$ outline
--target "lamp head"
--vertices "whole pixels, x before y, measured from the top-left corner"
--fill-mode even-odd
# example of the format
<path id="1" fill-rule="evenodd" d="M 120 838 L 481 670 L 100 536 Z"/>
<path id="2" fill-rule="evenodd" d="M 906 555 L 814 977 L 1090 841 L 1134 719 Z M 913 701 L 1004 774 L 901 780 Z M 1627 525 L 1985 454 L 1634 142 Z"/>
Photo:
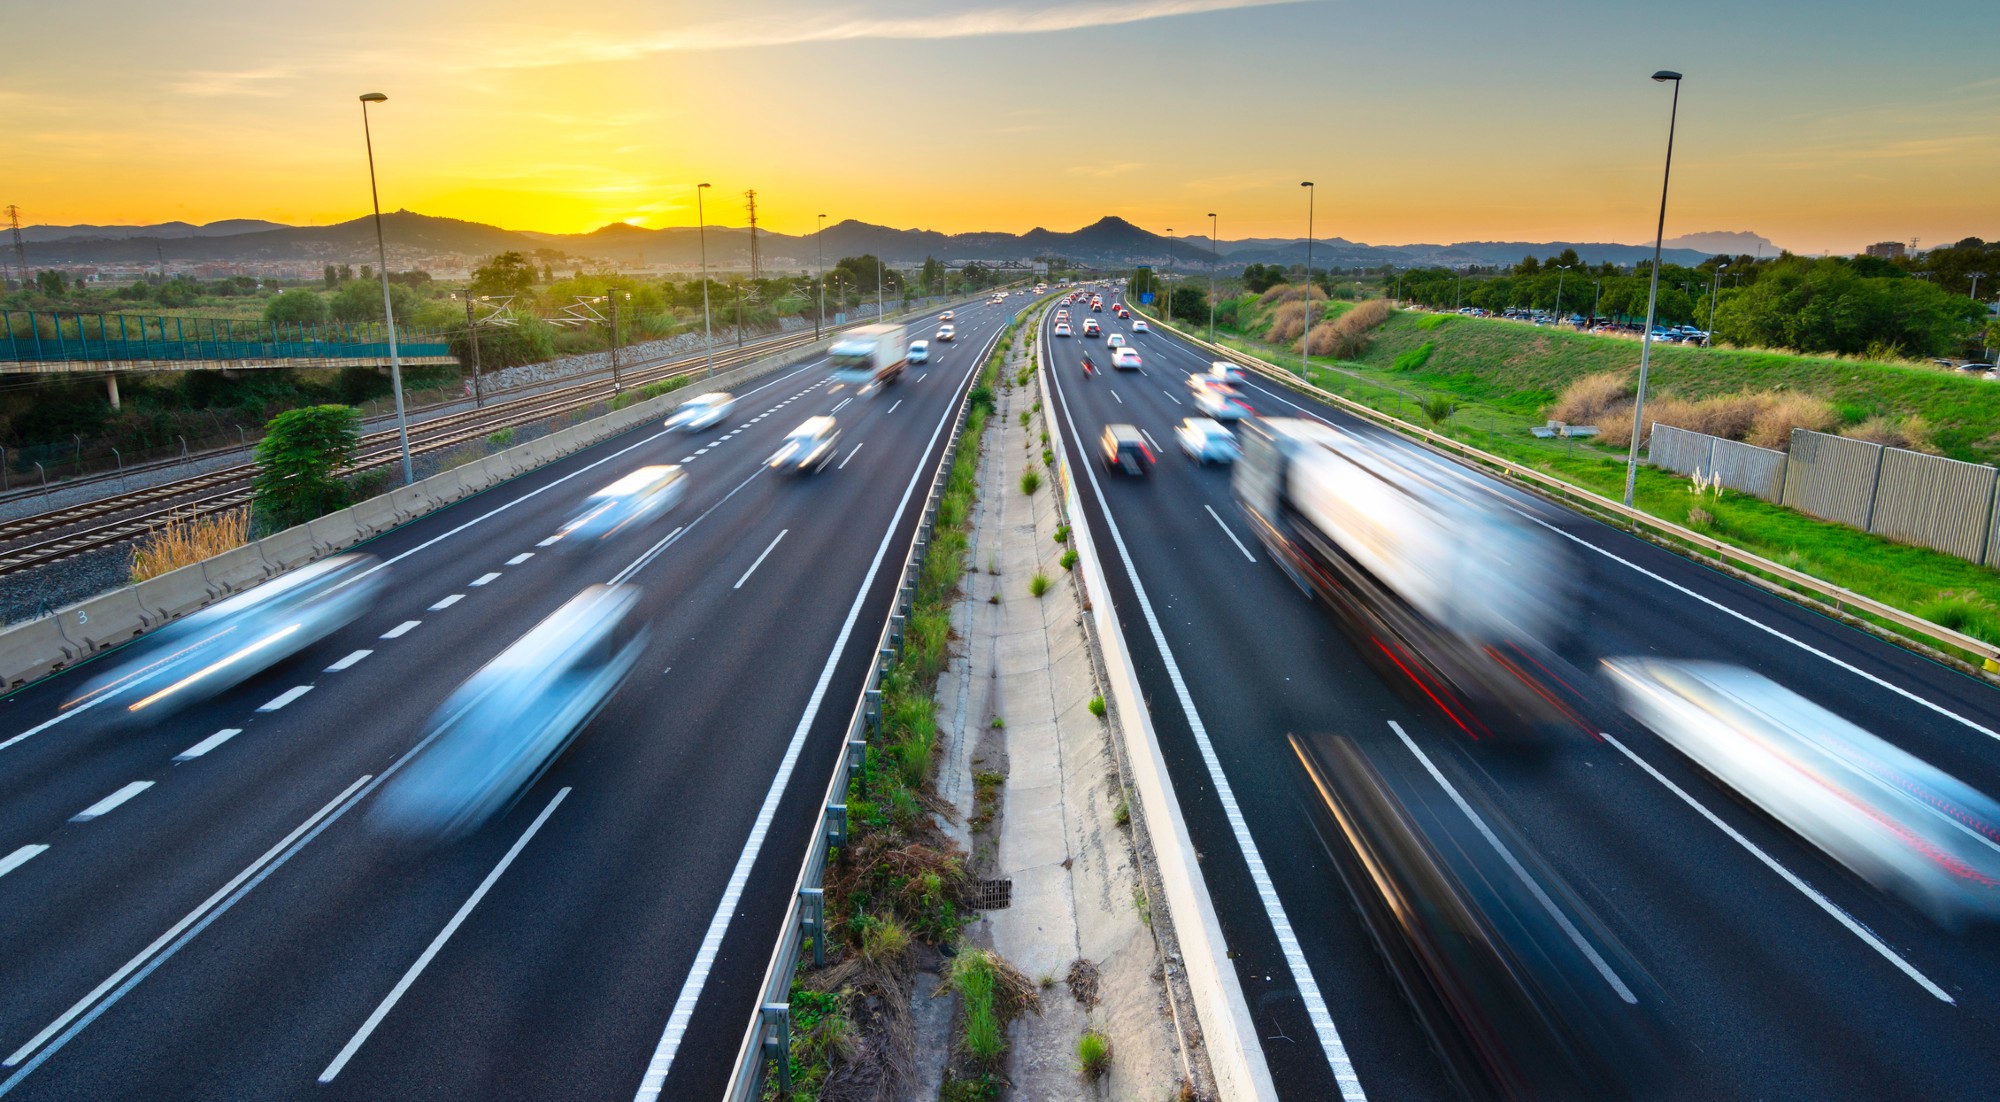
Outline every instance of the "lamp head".
<path id="1" fill-rule="evenodd" d="M 1656 71 L 1651 78 L 1657 82 L 1673 81 L 1677 82 L 1683 79 L 1682 73 L 1666 70 Z"/>
<path id="2" fill-rule="evenodd" d="M 705 189 L 710 187 L 710 184 L 704 182 L 697 185 L 698 189 Z"/>
<path id="3" fill-rule="evenodd" d="M 1312 188 L 1316 185 L 1311 181 L 1304 181 L 1299 185 L 1306 188 Z"/>
<path id="4" fill-rule="evenodd" d="M 375 92 L 362 94 L 359 98 L 362 103 L 374 103 L 385 102 L 388 98 L 385 93 Z"/>

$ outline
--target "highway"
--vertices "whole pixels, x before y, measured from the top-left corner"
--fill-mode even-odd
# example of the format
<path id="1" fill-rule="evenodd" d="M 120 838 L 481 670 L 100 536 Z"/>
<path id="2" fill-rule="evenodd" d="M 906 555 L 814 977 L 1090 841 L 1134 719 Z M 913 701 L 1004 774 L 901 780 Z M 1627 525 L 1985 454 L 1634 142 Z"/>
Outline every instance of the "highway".
<path id="1" fill-rule="evenodd" d="M 1287 737 L 1313 745 L 1343 735 L 1502 811 L 1529 849 L 1602 919 L 1642 973 L 1617 978 L 1667 1024 L 1672 1065 L 1654 1084 L 1659 1098 L 1990 1098 L 2000 1069 L 2000 948 L 1990 928 L 1952 934 L 1875 890 L 1710 779 L 1667 744 L 1622 715 L 1597 675 L 1601 658 L 1630 655 L 1717 659 L 1756 670 L 1988 793 L 2000 791 L 2000 694 L 1985 684 L 1509 487 L 1488 481 L 1488 491 L 1559 537 L 1577 596 L 1560 653 L 1578 672 L 1575 728 L 1532 753 L 1479 740 L 1364 653 L 1345 630 L 1271 562 L 1231 495 L 1228 467 L 1198 467 L 1174 446 L 1173 425 L 1194 412 L 1185 377 L 1208 368 L 1209 356 L 1160 330 L 1136 335 L 1110 312 L 1090 315 L 1086 301 L 1069 307 L 1073 320 L 1094 316 L 1143 354 L 1143 371 L 1112 371 L 1102 340 L 1045 336 L 1052 415 L 1058 419 L 1126 641 L 1281 1097 L 1415 1099 L 1453 1094 L 1416 1018 L 1371 944 L 1329 857 L 1338 841 Z M 1240 389 L 1259 414 L 1323 419 L 1395 450 L 1416 445 L 1254 376 Z M 1132 423 L 1156 443 L 1159 460 L 1145 479 L 1106 471 L 1094 445 L 1108 423 Z M 1086 380 L 1078 358 L 1087 348 L 1103 371 Z"/>
<path id="2" fill-rule="evenodd" d="M 91 662 L 0 701 L 0 1096 L 34 1099 L 626 1098 L 649 1083 L 670 1098 L 714 1097 L 736 1053 L 825 784 L 958 401 L 1015 305 L 959 309 L 957 343 L 933 346 L 933 362 L 870 395 L 831 386 L 823 359 L 799 363 L 744 387 L 729 421 L 697 436 L 644 426 L 363 544 L 390 572 L 386 596 L 359 621 L 235 689 L 146 728 L 115 730 L 92 711 L 57 711 L 93 673 Z M 616 580 L 638 585 L 650 637 L 635 674 L 573 746 L 504 816 L 457 844 L 418 847 L 372 828 L 370 798 L 415 753 L 427 719 L 456 685 L 585 585 Z M 586 495 L 643 464 L 684 463 L 690 490 L 654 525 L 579 551 L 549 541 Z M 842 429 L 839 464 L 805 479 L 763 467 L 786 431 L 819 413 L 834 413 Z"/>

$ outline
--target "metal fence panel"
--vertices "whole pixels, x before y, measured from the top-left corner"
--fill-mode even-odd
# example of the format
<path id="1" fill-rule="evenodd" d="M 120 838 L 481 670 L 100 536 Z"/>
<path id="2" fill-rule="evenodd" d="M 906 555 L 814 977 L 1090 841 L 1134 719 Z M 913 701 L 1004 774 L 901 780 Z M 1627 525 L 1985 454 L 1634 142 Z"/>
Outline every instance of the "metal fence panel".
<path id="1" fill-rule="evenodd" d="M 1712 465 L 1711 457 L 1714 437 L 1655 422 L 1651 433 L 1648 454 L 1650 464 L 1684 475 L 1691 474 L 1697 470 L 1708 471 Z"/>
<path id="2" fill-rule="evenodd" d="M 1724 487 L 1753 495 L 1767 501 L 1778 502 L 1783 496 L 1788 458 L 1784 452 L 1739 442 L 1715 438 L 1709 473 L 1719 478 Z"/>
<path id="3" fill-rule="evenodd" d="M 1884 451 L 1873 511 L 1872 531 L 1887 537 L 1977 561 L 1984 557 L 1995 489 L 1995 468 L 1894 448 Z"/>
<path id="4" fill-rule="evenodd" d="M 1782 504 L 1817 517 L 1864 529 L 1868 529 L 1873 496 L 1883 450 L 1881 445 L 1794 428 L 1785 472 Z"/>

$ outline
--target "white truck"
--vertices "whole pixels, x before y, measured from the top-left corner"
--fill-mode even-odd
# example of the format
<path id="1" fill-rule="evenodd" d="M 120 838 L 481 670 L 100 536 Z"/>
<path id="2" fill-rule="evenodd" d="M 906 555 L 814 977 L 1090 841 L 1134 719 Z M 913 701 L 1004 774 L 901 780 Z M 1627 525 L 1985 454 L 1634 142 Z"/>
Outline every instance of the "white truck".
<path id="1" fill-rule="evenodd" d="M 1573 715 L 1562 664 L 1550 646 L 1568 618 L 1564 555 L 1549 536 L 1516 515 L 1468 476 L 1439 459 L 1303 419 L 1269 418 L 1244 423 L 1231 487 L 1258 536 L 1295 582 L 1339 611 L 1369 658 L 1401 673 L 1474 737 L 1541 726 Z"/>
<path id="2" fill-rule="evenodd" d="M 836 383 L 861 385 L 890 383 L 899 377 L 905 365 L 906 352 L 901 326 L 879 324 L 858 327 L 843 334 L 832 342 L 828 356 L 832 377 Z"/>

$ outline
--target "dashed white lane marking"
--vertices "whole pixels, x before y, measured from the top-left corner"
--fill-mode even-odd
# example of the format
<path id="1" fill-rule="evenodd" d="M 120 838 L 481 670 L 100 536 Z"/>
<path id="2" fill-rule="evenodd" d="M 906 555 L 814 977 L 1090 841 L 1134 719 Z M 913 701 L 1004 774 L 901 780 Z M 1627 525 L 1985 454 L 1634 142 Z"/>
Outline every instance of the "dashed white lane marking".
<path id="1" fill-rule="evenodd" d="M 1939 1000 L 1955 1005 L 1954 999 L 1884 943 L 1858 921 L 1728 824 L 1612 735 L 1601 731 L 1600 736 L 1662 785 L 1804 895 L 1870 947 Z"/>
<path id="2" fill-rule="evenodd" d="M 1122 398 L 1118 394 L 1115 389 L 1110 391 L 1113 398 L 1121 404 L 1124 404 Z"/>
<path id="3" fill-rule="evenodd" d="M 571 791 L 568 786 L 560 790 L 511 847 L 362 1025 L 317 1079 L 322 1084 L 331 1082 L 340 1072 L 455 932 Z"/>
<path id="4" fill-rule="evenodd" d="M 140 793 L 153 786 L 154 781 L 135 781 L 126 785 L 70 818 L 72 822 L 86 822 L 107 814 Z"/>
<path id="5" fill-rule="evenodd" d="M 551 546 L 559 542 L 564 537 L 560 534 L 556 534 L 548 537 L 538 542 L 535 546 L 540 547 L 546 547 Z"/>
<path id="6" fill-rule="evenodd" d="M 1499 854 L 1503 861 L 1590 962 L 1600 975 L 1627 1004 L 1637 1005 L 1637 997 L 1602 957 L 1594 945 L 1584 939 L 1567 914 L 1558 908 L 1539 882 L 1531 877 L 1510 849 L 1505 846 L 1486 823 L 1396 721 L 1390 720 L 1388 725 L 1463 813 L 1470 819 L 1480 834 Z"/>
<path id="7" fill-rule="evenodd" d="M 1149 443 L 1156 453 L 1164 453 L 1164 449 L 1159 445 L 1158 441 L 1151 436 L 1149 431 L 1142 428 L 1141 433 Z"/>
<path id="8" fill-rule="evenodd" d="M 1184 404 L 1172 392 L 1162 387 L 1161 392 L 1177 405 Z"/>
<path id="9" fill-rule="evenodd" d="M 837 413 L 845 406 L 853 401 L 853 397 L 843 399 L 833 407 L 830 413 Z"/>
<path id="10" fill-rule="evenodd" d="M 694 455 L 684 456 L 680 461 L 680 463 L 684 464 L 692 462 L 695 457 Z"/>
<path id="11" fill-rule="evenodd" d="M 884 413 L 893 413 L 902 403 L 903 399 L 899 399 Z"/>
<path id="12" fill-rule="evenodd" d="M 1205 504 L 1204 508 L 1208 511 L 1229 538 L 1252 564 L 1257 561 L 1255 557 L 1235 534 L 1229 528 L 1212 507 Z"/>
<path id="13" fill-rule="evenodd" d="M 20 847 L 0 860 L 0 876 L 5 876 L 51 847 L 45 844 L 32 844 Z"/>
<path id="14" fill-rule="evenodd" d="M 520 565 L 525 562 L 534 557 L 534 552 L 525 552 L 516 555 L 505 562 L 503 565 L 510 566 L 515 566 Z"/>
<path id="15" fill-rule="evenodd" d="M 843 460 L 838 464 L 836 469 L 843 469 L 854 456 L 865 445 L 865 441 L 857 444 Z"/>
<path id="16" fill-rule="evenodd" d="M 242 729 L 232 728 L 225 728 L 205 738 L 187 749 L 173 759 L 174 762 L 185 762 L 205 755 L 240 733 Z"/>
<path id="17" fill-rule="evenodd" d="M 469 585 L 473 587 L 482 587 L 489 584 L 502 576 L 500 572 L 488 572 L 470 582 Z"/>
<path id="18" fill-rule="evenodd" d="M 352 652 L 327 668 L 325 672 L 339 672 L 350 668 L 373 653 L 371 649 L 359 649 Z"/>
<path id="19" fill-rule="evenodd" d="M 738 426 L 737 431 L 747 430 L 754 423 L 755 419 L 754 419 Z"/>
<path id="20" fill-rule="evenodd" d="M 267 702 L 256 710 L 261 713 L 274 712 L 283 708 L 312 690 L 313 684 L 295 686 Z"/>
<path id="21" fill-rule="evenodd" d="M 738 580 L 732 588 L 740 589 L 782 539 L 788 534 L 788 528 L 781 531 L 757 558 Z"/>
<path id="22" fill-rule="evenodd" d="M 428 611 L 440 611 L 448 608 L 455 604 L 464 598 L 465 594 L 452 594 L 429 606 Z"/>
<path id="23" fill-rule="evenodd" d="M 706 447 L 709 448 L 714 448 L 719 446 L 727 437 L 721 437 L 709 443 Z"/>
<path id="24" fill-rule="evenodd" d="M 393 639 L 401 637 L 421 624 L 420 620 L 411 620 L 402 623 L 382 634 L 379 638 L 386 639 Z"/>
<path id="25" fill-rule="evenodd" d="M 694 454 L 696 456 L 706 454 L 709 449 L 708 447 L 702 447 L 704 448 L 697 449 Z"/>

